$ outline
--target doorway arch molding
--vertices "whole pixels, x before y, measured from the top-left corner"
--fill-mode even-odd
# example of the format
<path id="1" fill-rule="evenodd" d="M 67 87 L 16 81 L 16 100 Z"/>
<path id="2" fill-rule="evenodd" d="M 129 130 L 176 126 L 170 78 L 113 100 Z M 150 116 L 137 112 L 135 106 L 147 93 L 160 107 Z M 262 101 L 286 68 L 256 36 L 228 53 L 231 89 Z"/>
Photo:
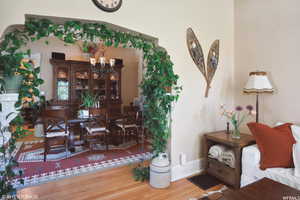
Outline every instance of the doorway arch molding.
<path id="1" fill-rule="evenodd" d="M 30 51 L 23 52 L 19 49 L 25 46 L 28 41 L 35 41 L 45 37 L 54 36 L 68 44 L 72 44 L 79 40 L 93 41 L 99 38 L 106 46 L 110 46 L 139 49 L 143 51 L 143 57 L 145 65 L 145 71 L 141 87 L 144 98 L 144 107 L 145 126 L 152 135 L 152 149 L 155 154 L 165 151 L 170 133 L 170 115 L 172 103 L 178 99 L 181 88 L 177 84 L 179 77 L 173 72 L 173 64 L 166 50 L 158 45 L 158 39 L 149 35 L 141 33 L 116 25 L 105 22 L 67 18 L 25 14 L 25 25 L 12 25 L 7 28 L 0 39 L 0 59 L 5 62 L 14 59 L 14 65 L 7 66 L 7 70 L 11 73 L 19 73 L 23 76 L 26 83 L 30 82 L 34 85 L 31 87 L 35 92 L 24 90 L 19 93 L 19 100 L 16 105 L 18 107 L 26 105 L 35 106 L 34 99 L 41 96 L 37 88 L 44 82 L 35 76 L 34 79 L 28 77 L 32 69 L 24 69 L 20 70 L 20 65 L 23 65 L 20 55 L 30 54 Z M 24 134 L 23 129 L 14 135 Z M 22 117 L 19 115 L 15 118 L 20 121 Z M 23 124 L 19 123 L 17 127 L 21 127 Z M 39 68 L 35 71 L 39 74 Z M 29 99 L 31 102 L 25 101 Z"/>

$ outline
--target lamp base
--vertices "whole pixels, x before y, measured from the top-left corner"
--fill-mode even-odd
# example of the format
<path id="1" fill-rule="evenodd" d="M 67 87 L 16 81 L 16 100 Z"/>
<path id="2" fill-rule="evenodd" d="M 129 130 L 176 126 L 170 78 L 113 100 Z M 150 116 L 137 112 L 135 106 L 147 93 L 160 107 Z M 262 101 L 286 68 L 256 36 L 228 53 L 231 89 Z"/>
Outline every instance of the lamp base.
<path id="1" fill-rule="evenodd" d="M 260 122 L 259 121 L 259 93 L 257 93 L 256 96 L 256 123 Z"/>

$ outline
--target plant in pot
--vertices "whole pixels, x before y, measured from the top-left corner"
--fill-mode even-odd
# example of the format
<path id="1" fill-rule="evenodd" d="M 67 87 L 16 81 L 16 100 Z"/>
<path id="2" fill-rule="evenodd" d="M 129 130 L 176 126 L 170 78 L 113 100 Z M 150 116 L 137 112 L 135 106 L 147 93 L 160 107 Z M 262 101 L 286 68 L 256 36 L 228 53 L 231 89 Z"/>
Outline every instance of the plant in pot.
<path id="1" fill-rule="evenodd" d="M 93 107 L 95 107 L 96 104 L 98 100 L 98 95 L 93 95 L 92 93 L 88 92 L 83 92 L 81 98 L 82 102 L 81 107 L 84 108 L 79 111 L 79 116 L 84 117 L 89 117 L 89 109 Z"/>

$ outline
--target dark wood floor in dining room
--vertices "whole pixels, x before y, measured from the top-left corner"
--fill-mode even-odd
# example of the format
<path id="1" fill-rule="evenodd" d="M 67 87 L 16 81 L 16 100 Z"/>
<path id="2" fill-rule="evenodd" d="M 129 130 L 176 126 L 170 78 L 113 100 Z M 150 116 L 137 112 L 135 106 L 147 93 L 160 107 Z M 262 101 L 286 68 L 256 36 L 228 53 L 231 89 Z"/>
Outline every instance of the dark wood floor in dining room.
<path id="1" fill-rule="evenodd" d="M 192 197 L 198 197 L 205 192 L 185 179 L 180 180 L 172 183 L 168 189 L 154 189 L 150 187 L 148 183 L 141 183 L 133 180 L 131 172 L 132 166 L 125 166 L 100 172 L 92 173 L 85 175 L 68 178 L 61 180 L 27 188 L 18 191 L 18 196 L 23 200 L 145 200 L 188 200 Z"/>

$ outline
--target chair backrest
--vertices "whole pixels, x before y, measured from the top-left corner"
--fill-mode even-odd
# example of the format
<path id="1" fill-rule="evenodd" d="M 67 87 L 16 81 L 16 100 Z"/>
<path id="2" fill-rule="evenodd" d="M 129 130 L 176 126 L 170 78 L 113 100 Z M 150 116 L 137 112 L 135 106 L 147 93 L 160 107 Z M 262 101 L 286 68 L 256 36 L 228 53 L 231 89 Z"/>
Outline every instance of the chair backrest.
<path id="1" fill-rule="evenodd" d="M 95 116 L 99 116 L 108 114 L 107 113 L 107 109 L 105 108 L 90 108 L 89 110 L 89 114 L 94 117 Z"/>
<path id="2" fill-rule="evenodd" d="M 125 106 L 123 107 L 124 115 L 125 113 L 127 123 L 137 123 L 139 116 L 139 108 L 134 106 Z"/>
<path id="3" fill-rule="evenodd" d="M 119 115 L 122 113 L 121 108 L 121 106 L 117 104 L 108 104 L 107 107 L 107 112 L 108 112 L 110 116 Z"/>
<path id="4" fill-rule="evenodd" d="M 108 122 L 108 112 L 106 108 L 90 108 L 89 111 L 90 118 L 91 117 L 95 118 L 97 122 L 99 122 L 103 125 L 107 126 Z"/>
<path id="5" fill-rule="evenodd" d="M 142 126 L 143 126 L 143 122 L 144 118 L 142 111 L 138 111 L 137 114 L 137 125 Z"/>
<path id="6" fill-rule="evenodd" d="M 68 129 L 68 123 L 69 109 L 68 109 L 65 107 L 48 107 L 43 111 L 42 116 L 42 117 L 44 128 L 44 132 L 47 136 L 47 133 L 55 131 L 58 132 L 63 132 L 63 131 L 67 133 Z"/>

